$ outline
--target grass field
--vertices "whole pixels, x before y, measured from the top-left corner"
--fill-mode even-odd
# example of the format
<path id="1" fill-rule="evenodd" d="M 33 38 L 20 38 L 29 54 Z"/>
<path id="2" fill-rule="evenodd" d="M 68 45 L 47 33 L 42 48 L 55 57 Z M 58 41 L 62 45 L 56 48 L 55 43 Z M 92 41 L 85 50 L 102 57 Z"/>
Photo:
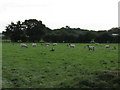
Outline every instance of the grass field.
<path id="1" fill-rule="evenodd" d="M 35 47 L 32 47 L 31 43 L 27 43 L 27 44 L 29 48 L 20 47 L 20 43 L 13 43 L 15 44 L 9 43 L 3 43 L 2 46 L 2 71 L 3 75 L 2 77 L 3 81 L 2 84 L 3 88 L 67 88 L 71 87 L 75 88 L 82 87 L 82 88 L 87 87 L 99 86 L 102 85 L 105 87 L 108 87 L 112 85 L 110 84 L 107 86 L 105 86 L 109 81 L 110 80 L 106 81 L 101 79 L 98 79 L 98 76 L 99 72 L 103 72 L 105 70 L 116 70 L 120 69 L 120 68 L 118 68 L 118 57 L 118 44 L 108 44 L 112 47 L 111 48 L 107 48 L 103 47 L 107 44 L 93 45 L 96 47 L 94 51 L 89 51 L 88 48 L 83 47 L 89 44 L 85 44 L 75 43 L 76 47 L 75 48 L 71 48 L 67 47 L 67 43 L 60 43 L 59 42 L 57 46 L 48 46 L 49 47 L 44 46 L 40 43 L 36 44 L 39 46 Z M 50 51 L 52 47 L 54 47 L 56 51 Z M 113 87 L 115 87 L 119 86 L 117 82 Z M 98 82 L 96 81 L 100 81 L 100 83 L 96 84 L 93 82 Z M 115 49 L 114 51 L 113 46 L 117 47 L 116 51 Z"/>

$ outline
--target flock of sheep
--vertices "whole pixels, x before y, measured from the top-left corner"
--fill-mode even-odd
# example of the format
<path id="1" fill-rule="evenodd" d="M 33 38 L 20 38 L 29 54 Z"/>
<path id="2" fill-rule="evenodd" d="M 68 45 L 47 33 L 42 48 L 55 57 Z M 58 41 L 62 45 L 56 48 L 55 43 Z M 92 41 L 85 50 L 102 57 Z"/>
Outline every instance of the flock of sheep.
<path id="1" fill-rule="evenodd" d="M 93 46 L 88 45 L 84 47 L 87 47 L 89 51 L 94 51 L 95 50 L 95 46 L 94 46 Z M 77 46 L 74 44 L 68 44 L 67 46 L 70 48 L 75 48 Z M 21 43 L 20 46 L 23 47 L 28 48 L 27 44 Z M 38 45 L 36 43 L 32 43 L 32 47 L 36 47 Z M 50 46 L 52 44 L 49 43 L 45 43 L 44 46 Z M 105 45 L 105 48 L 110 48 L 110 45 Z M 58 44 L 56 43 L 52 43 L 53 46 L 56 46 Z M 53 48 L 49 51 L 55 51 L 55 49 Z M 95 43 L 95 45 L 99 45 L 99 43 Z M 112 48 L 116 49 L 116 47 L 114 47 Z M 42 43 L 41 45 L 43 45 Z"/>

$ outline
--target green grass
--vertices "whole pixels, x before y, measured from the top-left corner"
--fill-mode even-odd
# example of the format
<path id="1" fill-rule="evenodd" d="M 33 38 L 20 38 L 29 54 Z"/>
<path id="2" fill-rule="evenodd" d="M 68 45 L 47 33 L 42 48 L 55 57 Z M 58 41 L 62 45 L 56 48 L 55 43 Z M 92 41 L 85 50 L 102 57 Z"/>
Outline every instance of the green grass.
<path id="1" fill-rule="evenodd" d="M 61 43 L 56 46 L 48 46 L 49 47 L 42 46 L 39 42 L 37 47 L 32 47 L 30 42 L 26 44 L 30 47 L 28 48 L 21 48 L 19 43 L 13 43 L 15 44 L 9 43 L 3 43 L 2 46 L 2 74 L 3 82 L 2 84 L 3 88 L 56 88 L 61 86 L 65 82 L 74 87 L 75 83 L 74 79 L 79 77 L 80 79 L 85 78 L 83 79 L 91 80 L 94 78 L 91 73 L 93 73 L 97 71 L 111 70 L 115 70 L 118 68 L 118 44 L 108 44 L 112 47 L 108 49 L 107 49 L 103 47 L 107 44 L 101 44 L 97 46 L 96 47 L 95 51 L 87 51 L 89 50 L 83 46 L 88 45 L 86 44 L 75 43 L 76 47 L 75 48 L 71 48 L 67 47 L 65 43 Z M 54 47 L 55 51 L 53 52 L 49 50 L 53 47 Z M 117 48 L 116 50 L 113 50 L 113 46 L 116 46 Z M 101 62 L 105 62 L 107 64 L 101 64 Z M 43 53 L 41 52 L 45 52 L 45 54 Z"/>
<path id="2" fill-rule="evenodd" d="M 0 90 L 2 87 L 2 43 L 0 41 Z"/>

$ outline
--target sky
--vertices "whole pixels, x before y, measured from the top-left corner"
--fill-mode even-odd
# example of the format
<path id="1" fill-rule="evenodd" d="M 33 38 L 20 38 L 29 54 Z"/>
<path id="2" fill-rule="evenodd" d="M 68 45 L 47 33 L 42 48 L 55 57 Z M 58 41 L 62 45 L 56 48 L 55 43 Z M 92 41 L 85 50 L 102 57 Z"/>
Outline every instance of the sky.
<path id="1" fill-rule="evenodd" d="M 6 26 L 12 22 L 16 23 L 19 20 L 23 22 L 24 20 L 29 19 L 35 19 L 40 20 L 48 27 L 52 29 L 55 29 L 67 26 L 69 26 L 72 28 L 77 28 L 93 30 L 106 30 L 110 29 L 114 27 L 118 27 L 118 4 L 119 0 L 0 0 L 0 32 L 4 31 Z"/>

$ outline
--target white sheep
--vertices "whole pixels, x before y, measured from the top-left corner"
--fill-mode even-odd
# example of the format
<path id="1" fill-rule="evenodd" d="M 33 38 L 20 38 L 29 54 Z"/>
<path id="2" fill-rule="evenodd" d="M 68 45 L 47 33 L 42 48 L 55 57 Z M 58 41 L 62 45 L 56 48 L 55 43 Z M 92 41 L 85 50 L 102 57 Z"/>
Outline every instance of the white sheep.
<path id="1" fill-rule="evenodd" d="M 94 50 L 93 51 L 96 49 L 94 48 L 96 47 L 92 46 L 87 45 L 87 46 L 90 52 L 90 50 Z"/>
<path id="2" fill-rule="evenodd" d="M 110 45 L 105 45 L 105 48 L 110 48 Z"/>
<path id="3" fill-rule="evenodd" d="M 74 44 L 70 44 L 69 47 L 71 48 L 75 48 L 75 45 Z"/>
<path id="4" fill-rule="evenodd" d="M 25 47 L 27 48 L 29 47 L 25 44 L 20 44 L 21 47 Z"/>
<path id="5" fill-rule="evenodd" d="M 49 46 L 51 44 L 49 43 L 45 43 L 45 46 Z"/>
<path id="6" fill-rule="evenodd" d="M 32 46 L 35 47 L 38 45 L 36 43 L 32 43 Z"/>
<path id="7" fill-rule="evenodd" d="M 53 46 L 56 46 L 57 44 L 58 43 L 53 43 Z"/>
<path id="8" fill-rule="evenodd" d="M 95 43 L 95 45 L 99 45 L 99 43 Z"/>

